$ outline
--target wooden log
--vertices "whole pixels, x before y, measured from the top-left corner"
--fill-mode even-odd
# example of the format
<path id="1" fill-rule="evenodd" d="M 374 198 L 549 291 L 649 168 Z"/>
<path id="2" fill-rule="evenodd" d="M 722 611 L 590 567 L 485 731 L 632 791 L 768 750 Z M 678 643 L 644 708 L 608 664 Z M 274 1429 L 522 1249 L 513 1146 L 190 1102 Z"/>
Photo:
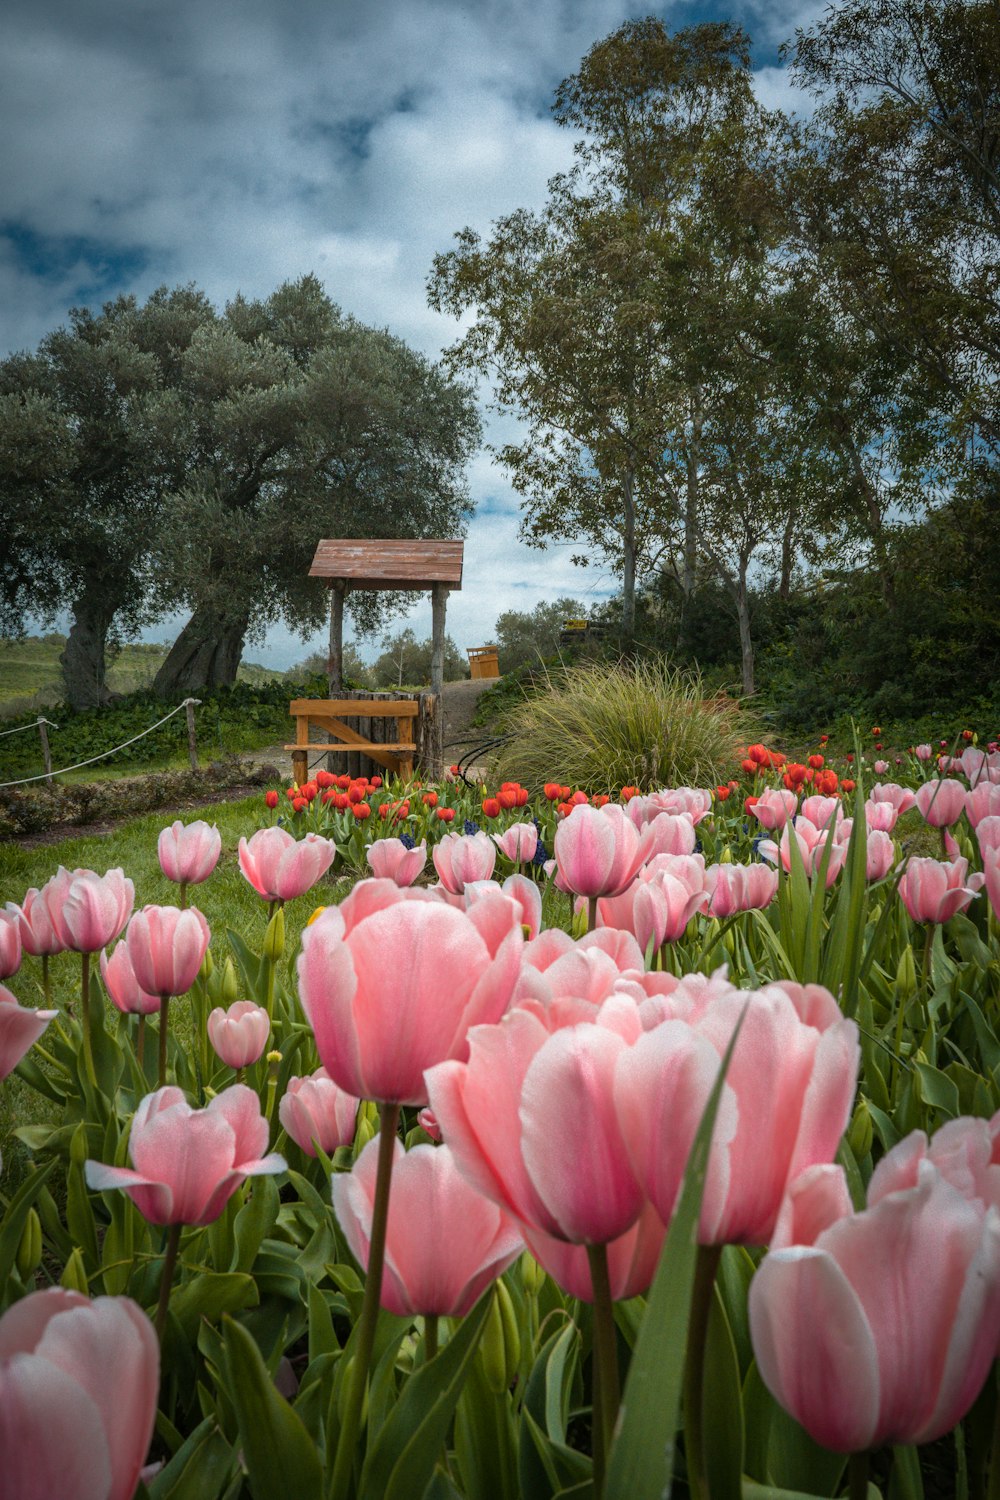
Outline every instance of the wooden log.
<path id="1" fill-rule="evenodd" d="M 40 738 L 46 783 L 51 785 L 52 779 L 52 760 L 46 725 L 47 721 L 40 714 L 36 720 Z"/>
<path id="2" fill-rule="evenodd" d="M 185 704 L 189 758 L 191 769 L 196 772 L 199 768 L 194 711 L 195 700 L 188 698 Z"/>

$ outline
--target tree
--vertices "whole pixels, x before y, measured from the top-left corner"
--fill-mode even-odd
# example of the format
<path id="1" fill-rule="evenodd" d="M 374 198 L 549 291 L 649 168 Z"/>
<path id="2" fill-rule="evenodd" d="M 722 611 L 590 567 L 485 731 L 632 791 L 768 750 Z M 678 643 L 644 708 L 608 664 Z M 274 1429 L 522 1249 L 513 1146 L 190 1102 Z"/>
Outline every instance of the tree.
<path id="1" fill-rule="evenodd" d="M 495 633 L 501 672 L 507 673 L 525 665 L 534 665 L 557 654 L 559 649 L 559 636 L 565 621 L 585 618 L 587 611 L 579 602 L 566 596 L 551 603 L 541 601 L 530 611 L 506 611 L 496 620 Z"/>
<path id="2" fill-rule="evenodd" d="M 184 403 L 177 415 L 188 450 L 187 479 L 171 507 L 158 558 L 164 600 L 183 600 L 192 614 L 157 678 L 156 688 L 166 697 L 212 682 L 231 682 L 244 642 L 278 617 L 305 633 L 321 626 L 328 603 L 328 589 L 307 577 L 317 538 L 324 536 L 453 536 L 462 532 L 469 509 L 463 469 L 479 438 L 479 420 L 469 391 L 388 333 L 343 318 L 314 277 L 306 277 L 261 302 L 234 301 L 216 328 L 191 350 L 185 369 Z M 349 603 L 359 629 L 370 631 L 399 601 L 396 595 L 353 595 Z"/>
<path id="3" fill-rule="evenodd" d="M 383 650 L 370 670 L 373 683 L 379 689 L 431 683 L 432 636 L 418 642 L 412 627 L 405 627 L 402 631 L 382 637 Z M 450 635 L 446 635 L 444 642 L 444 681 L 464 680 L 469 674 L 468 663 Z"/>
<path id="4" fill-rule="evenodd" d="M 213 322 L 215 315 L 205 298 L 191 287 L 156 291 L 141 308 L 134 297 L 120 297 L 95 315 L 83 308 L 71 311 L 69 325 L 45 337 L 36 353 L 13 355 L 0 363 L 0 522 L 6 543 L 0 581 L 4 629 L 20 631 L 28 613 L 50 619 L 68 605 L 73 619 L 62 662 L 68 699 L 76 708 L 106 701 L 105 650 L 112 626 L 131 631 L 148 618 L 149 561 L 166 498 L 183 476 L 178 456 L 158 440 L 151 417 L 175 379 L 178 365 L 197 330 Z"/>

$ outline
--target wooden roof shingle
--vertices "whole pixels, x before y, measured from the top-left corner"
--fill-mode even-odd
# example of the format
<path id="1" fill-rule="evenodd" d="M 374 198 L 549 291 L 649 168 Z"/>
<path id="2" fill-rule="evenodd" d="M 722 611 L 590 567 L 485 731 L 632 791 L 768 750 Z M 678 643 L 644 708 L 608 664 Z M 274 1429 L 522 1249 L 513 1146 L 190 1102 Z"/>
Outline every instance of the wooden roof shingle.
<path id="1" fill-rule="evenodd" d="M 324 539 L 319 541 L 308 576 L 329 580 L 343 580 L 356 589 L 425 590 L 444 583 L 449 589 L 461 590 L 464 544 L 462 540 L 439 541 L 394 539 L 369 540 Z"/>

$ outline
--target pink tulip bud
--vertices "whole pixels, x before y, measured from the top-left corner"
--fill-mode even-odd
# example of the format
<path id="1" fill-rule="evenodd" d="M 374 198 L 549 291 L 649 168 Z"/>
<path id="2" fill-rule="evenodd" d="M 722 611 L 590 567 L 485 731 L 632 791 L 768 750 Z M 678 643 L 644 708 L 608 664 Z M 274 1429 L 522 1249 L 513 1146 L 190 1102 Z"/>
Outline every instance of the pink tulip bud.
<path id="1" fill-rule="evenodd" d="M 18 908 L 11 903 L 0 911 L 0 980 L 5 979 L 16 973 L 21 964 L 22 952 L 22 943 L 20 929 L 20 913 Z"/>
<path id="2" fill-rule="evenodd" d="M 12 1071 L 42 1034 L 51 1020 L 59 1013 L 55 1010 L 35 1010 L 21 1006 L 14 995 L 0 984 L 0 1082 Z"/>
<path id="3" fill-rule="evenodd" d="M 867 800 L 864 805 L 865 818 L 869 830 L 877 830 L 888 834 L 892 832 L 898 819 L 899 814 L 896 808 L 890 801 L 875 801 Z"/>
<path id="4" fill-rule="evenodd" d="M 127 1297 L 98 1297 L 92 1301 L 78 1293 L 53 1286 L 16 1301 L 0 1319 L 0 1451 L 3 1455 L 2 1494 L 15 1500 L 132 1500 L 152 1437 L 159 1387 L 159 1346 L 151 1321 L 137 1304 Z"/>
<path id="5" fill-rule="evenodd" d="M 286 829 L 276 826 L 257 830 L 249 840 L 241 837 L 238 853 L 241 872 L 255 890 L 266 900 L 289 901 L 305 893 L 327 872 L 336 855 L 336 847 L 333 842 L 311 832 L 298 842 Z"/>
<path id="6" fill-rule="evenodd" d="M 100 876 L 89 870 L 78 870 L 70 877 L 62 868 L 46 887 L 48 910 L 53 923 L 65 938 L 65 946 L 77 952 L 88 953 L 98 952 L 121 934 L 131 914 L 134 901 L 134 883 L 125 877 L 120 867 Z M 57 901 L 62 905 L 59 915 L 53 910 Z"/>
<path id="7" fill-rule="evenodd" d="M 213 1048 L 223 1063 L 236 1070 L 255 1064 L 264 1053 L 270 1031 L 270 1021 L 266 1010 L 252 1002 L 244 1000 L 234 1002 L 227 1010 L 217 1007 L 212 1010 L 207 1021 L 208 1036 Z"/>
<path id="8" fill-rule="evenodd" d="M 102 951 L 100 959 L 101 976 L 106 990 L 115 1007 L 123 1013 L 146 1015 L 159 1011 L 161 1004 L 160 994 L 150 994 L 142 990 L 136 978 L 129 955 L 127 941 L 120 941 L 113 950 L 110 958 Z"/>
<path id="9" fill-rule="evenodd" d="M 119 1168 L 88 1160 L 85 1165 L 86 1184 L 96 1192 L 123 1188 L 149 1223 L 160 1225 L 206 1225 L 218 1218 L 235 1189 L 249 1176 L 272 1175 L 285 1171 L 286 1163 L 279 1154 L 265 1155 L 269 1132 L 257 1095 L 244 1085 L 235 1084 L 214 1097 L 205 1109 L 193 1110 L 180 1089 L 170 1085 L 144 1097 L 134 1115 L 129 1140 L 129 1155 L 135 1169 Z"/>
<path id="10" fill-rule="evenodd" d="M 722 864 L 711 866 L 706 870 L 706 884 L 710 898 L 709 913 L 721 921 L 736 913 L 756 909 L 765 909 L 776 896 L 779 881 L 778 872 L 760 863 L 751 865 Z"/>
<path id="11" fill-rule="evenodd" d="M 376 878 L 393 880 L 399 887 L 409 887 L 425 867 L 427 851 L 426 841 L 411 849 L 406 847 L 398 837 L 376 840 L 367 848 L 367 861 Z"/>
<path id="12" fill-rule="evenodd" d="M 176 883 L 190 885 L 204 882 L 214 871 L 221 852 L 221 835 L 216 827 L 200 819 L 186 826 L 178 819 L 170 827 L 162 829 L 158 841 L 158 854 L 160 866 L 167 878 Z"/>
<path id="13" fill-rule="evenodd" d="M 914 747 L 914 754 L 917 759 L 922 762 L 928 762 L 933 758 L 934 752 L 930 744 L 924 743 Z"/>
<path id="14" fill-rule="evenodd" d="M 892 867 L 895 859 L 895 849 L 889 833 L 877 829 L 869 831 L 866 846 L 866 880 L 875 881 L 883 879 Z"/>
<path id="15" fill-rule="evenodd" d="M 303 1152 L 312 1157 L 316 1156 L 314 1141 L 329 1156 L 339 1146 L 350 1144 L 354 1140 L 359 1099 L 340 1088 L 321 1067 L 308 1077 L 291 1077 L 279 1105 L 279 1119 L 284 1130 Z"/>
<path id="16" fill-rule="evenodd" d="M 463 1317 L 524 1248 L 524 1240 L 511 1217 L 467 1183 L 457 1171 L 448 1146 L 417 1146 L 406 1153 L 397 1139 L 386 1235 L 385 1268 L 381 1292 L 382 1306 L 395 1315 Z M 368 1265 L 379 1143 L 372 1140 L 362 1151 L 351 1173 L 335 1175 L 332 1186 L 334 1209 L 352 1252 L 363 1267 Z M 435 1226 L 433 1235 L 413 1231 L 420 1222 Z"/>
<path id="17" fill-rule="evenodd" d="M 886 773 L 889 768 L 889 763 L 882 759 L 878 759 L 873 764 L 873 769 L 876 775 L 880 776 Z"/>

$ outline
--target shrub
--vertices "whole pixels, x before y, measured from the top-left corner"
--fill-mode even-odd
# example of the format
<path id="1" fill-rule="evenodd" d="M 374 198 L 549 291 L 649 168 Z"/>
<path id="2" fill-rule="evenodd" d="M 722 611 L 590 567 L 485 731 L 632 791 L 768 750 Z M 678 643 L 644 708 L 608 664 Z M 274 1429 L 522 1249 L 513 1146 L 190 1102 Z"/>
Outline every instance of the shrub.
<path id="1" fill-rule="evenodd" d="M 584 664 L 564 670 L 503 715 L 498 729 L 511 737 L 498 753 L 494 769 L 499 777 L 517 777 L 533 788 L 555 778 L 593 793 L 618 791 L 624 784 L 648 788 L 684 784 L 711 784 L 730 775 L 738 744 L 759 737 L 759 726 L 728 696 L 705 698 L 700 677 L 672 669 L 662 657 L 615 664 Z"/>

